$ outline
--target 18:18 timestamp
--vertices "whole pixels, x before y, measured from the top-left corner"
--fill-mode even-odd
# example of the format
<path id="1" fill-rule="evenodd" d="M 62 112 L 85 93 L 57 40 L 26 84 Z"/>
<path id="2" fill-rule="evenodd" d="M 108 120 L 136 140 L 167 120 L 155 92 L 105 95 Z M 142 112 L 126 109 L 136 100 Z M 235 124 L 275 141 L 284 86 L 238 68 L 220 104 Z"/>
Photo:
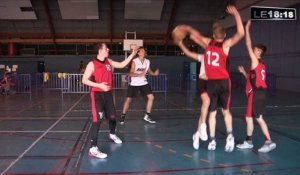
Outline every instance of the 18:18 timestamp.
<path id="1" fill-rule="evenodd" d="M 284 8 L 266 7 L 262 7 L 255 6 L 251 7 L 251 19 L 254 20 L 296 20 L 296 9 L 292 8 Z"/>

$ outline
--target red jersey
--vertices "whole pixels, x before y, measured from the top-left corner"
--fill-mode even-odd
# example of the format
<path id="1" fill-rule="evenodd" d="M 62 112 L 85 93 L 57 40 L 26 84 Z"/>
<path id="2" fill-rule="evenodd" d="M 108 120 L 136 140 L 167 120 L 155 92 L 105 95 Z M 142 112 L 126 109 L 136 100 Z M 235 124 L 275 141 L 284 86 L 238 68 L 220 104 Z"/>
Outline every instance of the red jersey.
<path id="1" fill-rule="evenodd" d="M 108 59 L 106 59 L 103 61 L 101 61 L 95 58 L 93 61 L 94 67 L 93 78 L 94 76 L 94 82 L 98 83 L 107 82 L 111 90 L 112 88 L 112 67 L 109 62 Z M 99 88 L 93 87 L 92 86 L 92 91 L 98 91 L 102 92 L 103 90 Z"/>
<path id="2" fill-rule="evenodd" d="M 227 59 L 227 55 L 224 53 L 223 48 L 223 42 L 219 42 L 212 40 L 209 44 L 205 50 L 204 59 L 206 75 L 207 75 L 208 79 L 227 79 L 229 78 L 229 74 L 227 70 L 227 64 L 226 66 Z"/>
<path id="3" fill-rule="evenodd" d="M 260 88 L 265 89 L 267 88 L 266 79 L 266 70 L 265 65 L 261 62 L 260 61 L 256 68 L 252 69 L 248 74 L 248 78 L 250 81 L 252 88 Z"/>

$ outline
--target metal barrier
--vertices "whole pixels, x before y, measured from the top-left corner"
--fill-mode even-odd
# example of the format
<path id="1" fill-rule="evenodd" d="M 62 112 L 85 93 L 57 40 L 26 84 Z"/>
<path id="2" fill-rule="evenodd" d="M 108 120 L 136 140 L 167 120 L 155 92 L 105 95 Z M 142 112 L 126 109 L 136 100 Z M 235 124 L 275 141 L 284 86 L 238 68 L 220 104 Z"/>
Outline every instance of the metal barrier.
<path id="1" fill-rule="evenodd" d="M 63 84 L 61 84 L 62 96 L 67 93 L 89 93 L 90 91 L 90 87 L 81 83 L 82 78 L 82 74 L 67 74 L 65 80 L 60 82 Z M 153 92 L 164 92 L 166 98 L 167 86 L 167 75 L 165 74 L 160 74 L 157 76 L 153 76 L 147 75 L 147 78 Z M 127 89 L 128 83 L 129 78 L 127 73 L 114 73 L 113 76 L 113 89 Z M 51 81 L 50 77 L 48 81 Z"/>
<path id="2" fill-rule="evenodd" d="M 10 74 L 8 78 L 11 80 L 9 80 L 11 83 L 10 89 L 6 89 L 9 91 L 6 93 L 26 93 L 30 95 L 30 99 L 31 97 L 31 75 L 29 74 L 12 74 L 11 76 Z"/>
<path id="3" fill-rule="evenodd" d="M 173 75 L 168 75 L 167 77 L 168 79 L 167 84 L 168 90 L 173 90 L 178 91 L 182 90 L 182 74 L 171 74 Z"/>
<path id="4" fill-rule="evenodd" d="M 29 74 L 18 74 L 13 77 L 15 77 L 14 80 L 15 86 L 14 88 L 17 93 L 30 93 L 31 95 L 31 75 Z"/>
<path id="5" fill-rule="evenodd" d="M 36 88 L 50 89 L 54 89 L 59 90 L 67 87 L 63 86 L 67 83 L 66 82 L 68 79 L 67 73 L 50 73 L 44 72 L 46 73 L 39 73 L 35 74 L 35 78 Z"/>
<path id="6" fill-rule="evenodd" d="M 168 77 L 168 90 L 183 91 L 196 91 L 198 86 L 197 85 L 198 79 L 199 79 L 197 74 L 172 74 L 172 75 Z"/>
<path id="7" fill-rule="evenodd" d="M 167 75 L 165 74 L 158 74 L 160 75 L 156 76 L 147 75 L 147 79 L 153 92 L 163 92 L 165 96 L 165 100 L 166 100 L 167 90 L 167 80 L 168 82 Z"/>
<path id="8" fill-rule="evenodd" d="M 127 89 L 128 85 L 128 83 L 130 79 L 129 75 L 126 73 L 114 73 L 113 76 L 113 89 Z"/>
<path id="9" fill-rule="evenodd" d="M 82 74 L 68 74 L 66 78 L 66 81 L 62 81 L 63 84 L 61 85 L 63 86 L 62 90 L 62 94 L 67 93 L 89 93 L 90 91 L 90 87 L 84 84 L 82 84 Z"/>

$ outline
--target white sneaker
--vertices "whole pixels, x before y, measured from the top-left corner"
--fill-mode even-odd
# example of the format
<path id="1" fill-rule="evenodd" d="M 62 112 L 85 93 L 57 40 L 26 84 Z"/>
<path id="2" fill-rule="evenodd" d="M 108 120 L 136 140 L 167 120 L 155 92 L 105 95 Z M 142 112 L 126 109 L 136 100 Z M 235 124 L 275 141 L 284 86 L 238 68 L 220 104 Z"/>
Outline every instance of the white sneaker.
<path id="1" fill-rule="evenodd" d="M 150 123 L 155 123 L 157 122 L 153 120 L 149 115 L 145 114 L 144 119 L 146 121 Z"/>
<path id="2" fill-rule="evenodd" d="M 115 143 L 120 144 L 122 143 L 122 140 L 115 134 L 109 134 L 109 138 L 115 142 Z"/>
<path id="3" fill-rule="evenodd" d="M 89 150 L 89 156 L 98 158 L 103 159 L 107 157 L 107 154 L 100 151 L 99 150 L 97 146 L 93 146 L 95 147 L 91 147 Z"/>
<path id="4" fill-rule="evenodd" d="M 196 150 L 200 149 L 199 148 L 199 133 L 197 130 L 197 132 L 193 134 L 193 148 Z"/>
<path id="5" fill-rule="evenodd" d="M 208 146 L 208 150 L 215 150 L 216 148 L 216 142 L 217 141 L 213 140 L 209 142 Z"/>
<path id="6" fill-rule="evenodd" d="M 200 124 L 200 139 L 203 141 L 207 141 L 208 139 L 207 131 L 207 127 L 205 123 L 201 123 L 203 124 Z"/>
<path id="7" fill-rule="evenodd" d="M 225 150 L 227 152 L 232 152 L 234 149 L 235 144 L 233 135 L 231 134 L 230 133 L 227 137 L 226 141 Z"/>
<path id="8" fill-rule="evenodd" d="M 245 140 L 243 143 L 239 144 L 236 145 L 237 148 L 242 149 L 250 149 L 254 147 L 254 145 L 252 143 Z"/>
<path id="9" fill-rule="evenodd" d="M 271 141 L 266 141 L 264 145 L 259 149 L 258 150 L 259 152 L 266 153 L 276 148 L 276 143 L 275 143 Z"/>

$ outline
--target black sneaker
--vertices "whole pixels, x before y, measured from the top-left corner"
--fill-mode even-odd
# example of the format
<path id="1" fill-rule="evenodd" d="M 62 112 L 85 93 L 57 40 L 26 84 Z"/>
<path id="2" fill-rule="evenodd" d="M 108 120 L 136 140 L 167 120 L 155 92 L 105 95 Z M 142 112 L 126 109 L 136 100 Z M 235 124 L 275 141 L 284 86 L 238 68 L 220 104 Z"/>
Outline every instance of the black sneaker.
<path id="1" fill-rule="evenodd" d="M 122 126 L 125 122 L 125 115 L 121 115 L 120 119 L 120 123 Z"/>

